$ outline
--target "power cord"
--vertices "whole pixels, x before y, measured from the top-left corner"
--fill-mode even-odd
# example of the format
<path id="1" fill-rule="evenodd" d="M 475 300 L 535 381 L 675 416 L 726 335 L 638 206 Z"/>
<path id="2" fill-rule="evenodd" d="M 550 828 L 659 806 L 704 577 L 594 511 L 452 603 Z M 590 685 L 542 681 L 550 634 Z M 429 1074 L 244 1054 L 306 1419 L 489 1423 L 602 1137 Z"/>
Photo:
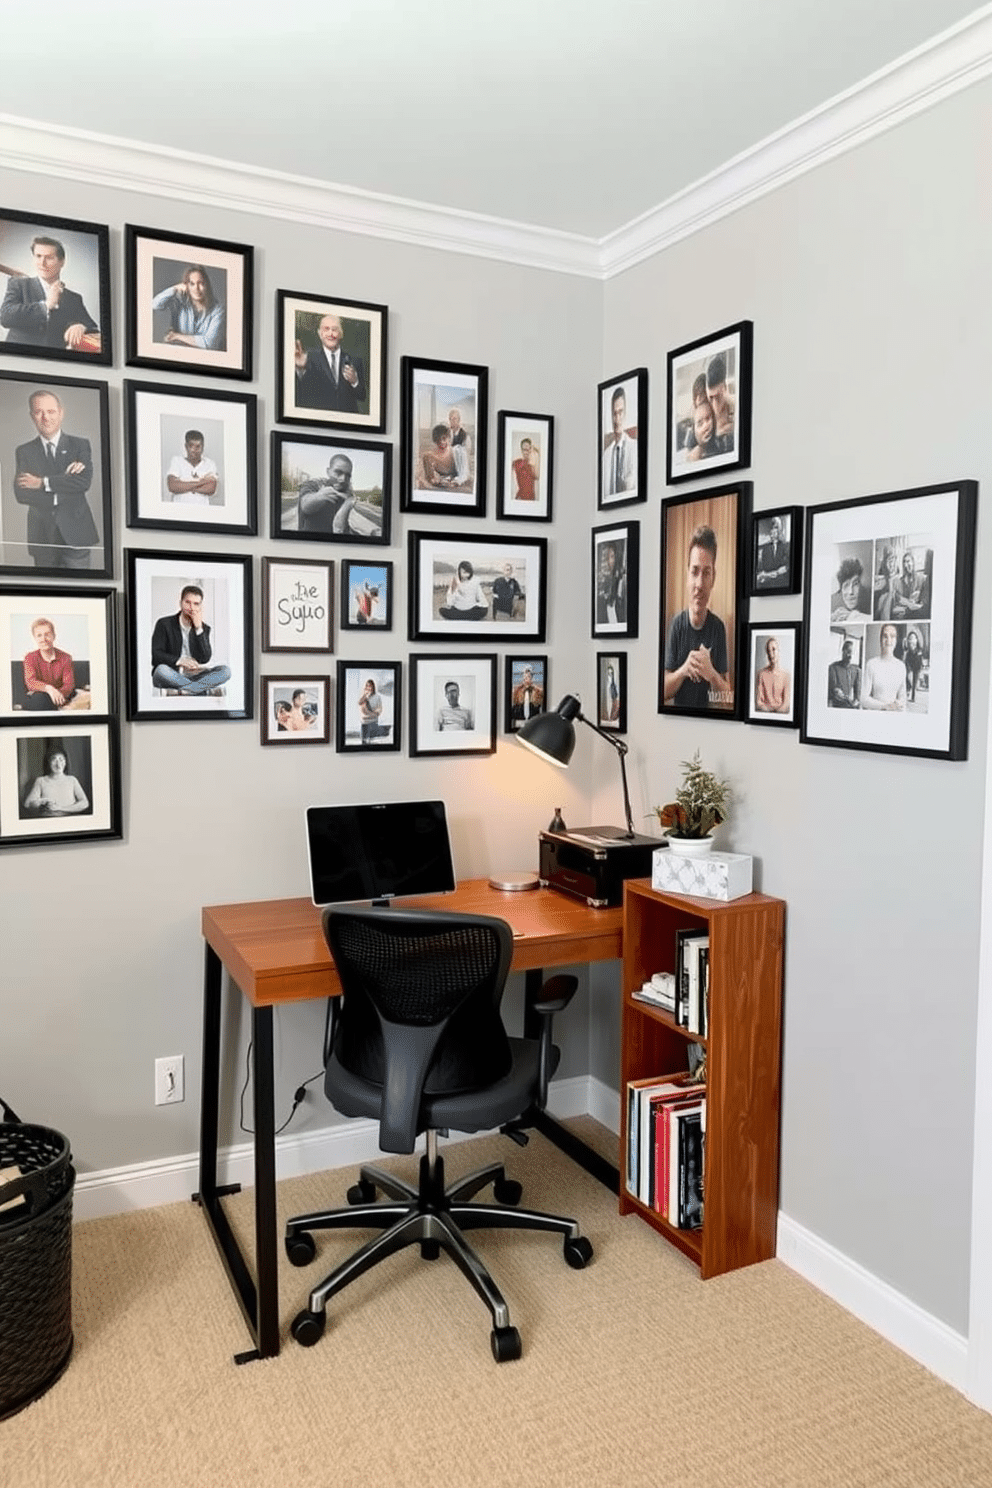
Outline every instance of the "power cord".
<path id="1" fill-rule="evenodd" d="M 241 1131 L 249 1135 L 254 1135 L 254 1129 L 245 1123 L 245 1098 L 251 1078 L 251 1058 L 254 1041 L 250 1039 L 246 1051 L 246 1073 L 239 1100 L 239 1126 Z M 292 1109 L 284 1122 L 275 1129 L 274 1135 L 280 1135 L 291 1122 L 306 1094 L 306 1087 L 324 1076 L 323 1067 L 319 1072 L 308 1078 L 297 1087 L 294 1093 Z M 325 1016 L 325 1027 L 323 1044 L 325 1065 L 330 1052 L 337 1009 L 335 998 L 328 998 Z"/>

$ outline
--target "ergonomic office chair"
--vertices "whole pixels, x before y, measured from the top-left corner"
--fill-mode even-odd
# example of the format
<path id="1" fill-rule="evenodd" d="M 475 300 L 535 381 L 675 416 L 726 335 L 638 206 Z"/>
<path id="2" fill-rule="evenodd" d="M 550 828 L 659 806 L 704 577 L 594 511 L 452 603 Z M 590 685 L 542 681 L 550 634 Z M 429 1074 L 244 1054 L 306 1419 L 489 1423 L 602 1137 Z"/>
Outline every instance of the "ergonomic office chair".
<path id="1" fill-rule="evenodd" d="M 559 1052 L 551 1043 L 551 1019 L 574 995 L 576 978 L 560 975 L 546 983 L 535 1009 L 543 1020 L 540 1039 L 509 1038 L 502 1023 L 500 1004 L 512 957 L 513 931 L 501 919 L 444 912 L 330 907 L 323 912 L 323 929 L 343 986 L 325 1051 L 325 1094 L 339 1113 L 378 1119 L 382 1151 L 412 1153 L 419 1133 L 427 1133 L 417 1188 L 375 1166 L 362 1166 L 359 1182 L 348 1191 L 349 1208 L 301 1215 L 288 1220 L 284 1245 L 291 1263 L 306 1266 L 317 1252 L 310 1230 L 372 1227 L 382 1230 L 311 1289 L 308 1306 L 292 1323 L 293 1338 L 308 1347 L 325 1332 L 327 1299 L 392 1253 L 418 1242 L 424 1259 L 435 1260 L 443 1247 L 489 1307 L 492 1317 L 491 1347 L 497 1363 L 520 1357 L 520 1334 L 510 1323 L 506 1301 L 462 1231 L 513 1227 L 562 1233 L 564 1259 L 576 1270 L 586 1266 L 593 1249 L 573 1219 L 516 1208 L 522 1187 L 494 1163 L 445 1188 L 443 1159 L 438 1155 L 438 1132 L 475 1132 L 504 1127 L 517 1136 L 529 1110 L 543 1106 Z M 496 1203 L 469 1202 L 491 1182 Z M 391 1202 L 375 1203 L 378 1188 Z"/>

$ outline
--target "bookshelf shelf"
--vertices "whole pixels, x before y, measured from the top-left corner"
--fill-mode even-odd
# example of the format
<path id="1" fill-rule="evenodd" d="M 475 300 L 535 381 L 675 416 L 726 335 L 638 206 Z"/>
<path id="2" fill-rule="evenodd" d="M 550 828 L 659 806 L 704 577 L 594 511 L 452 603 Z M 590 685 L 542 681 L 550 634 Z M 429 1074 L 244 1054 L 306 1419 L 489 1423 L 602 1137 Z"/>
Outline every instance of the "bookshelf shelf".
<path id="1" fill-rule="evenodd" d="M 620 1214 L 635 1213 L 698 1265 L 704 1280 L 774 1256 L 778 1199 L 781 1016 L 785 903 L 760 893 L 725 902 L 656 892 L 646 880 L 626 880 L 623 913 L 623 982 L 621 1044 L 621 1154 L 628 1150 L 626 1083 L 688 1069 L 688 1045 L 699 1042 L 707 1048 L 707 1096 L 704 1177 L 705 1220 L 701 1230 L 680 1230 L 628 1193 L 621 1178 Z M 709 932 L 710 997 L 708 1035 L 705 1040 L 675 1025 L 671 1013 L 634 999 L 631 992 L 657 971 L 675 971 L 676 930 L 697 928 Z"/>

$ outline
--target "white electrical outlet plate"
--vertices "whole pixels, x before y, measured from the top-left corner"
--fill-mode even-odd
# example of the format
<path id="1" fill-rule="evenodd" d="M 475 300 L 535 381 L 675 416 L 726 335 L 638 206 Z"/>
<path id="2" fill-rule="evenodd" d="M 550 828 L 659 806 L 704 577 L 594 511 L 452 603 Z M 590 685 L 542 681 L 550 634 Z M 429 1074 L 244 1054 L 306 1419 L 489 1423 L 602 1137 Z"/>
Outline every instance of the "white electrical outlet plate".
<path id="1" fill-rule="evenodd" d="M 157 1058 L 155 1062 L 155 1104 L 160 1105 L 183 1102 L 184 1098 L 184 1055 Z"/>

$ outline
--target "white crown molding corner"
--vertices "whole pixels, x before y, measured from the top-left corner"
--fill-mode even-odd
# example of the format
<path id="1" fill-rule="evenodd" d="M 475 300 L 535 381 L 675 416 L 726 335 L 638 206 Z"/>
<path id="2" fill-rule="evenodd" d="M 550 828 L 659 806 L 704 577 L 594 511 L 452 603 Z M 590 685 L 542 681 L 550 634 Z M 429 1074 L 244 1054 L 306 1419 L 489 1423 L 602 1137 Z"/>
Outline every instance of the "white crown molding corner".
<path id="1" fill-rule="evenodd" d="M 684 191 L 600 241 L 602 276 L 606 280 L 644 261 L 819 166 L 876 137 L 992 74 L 992 4 L 986 4 L 961 22 L 731 160 Z"/>

